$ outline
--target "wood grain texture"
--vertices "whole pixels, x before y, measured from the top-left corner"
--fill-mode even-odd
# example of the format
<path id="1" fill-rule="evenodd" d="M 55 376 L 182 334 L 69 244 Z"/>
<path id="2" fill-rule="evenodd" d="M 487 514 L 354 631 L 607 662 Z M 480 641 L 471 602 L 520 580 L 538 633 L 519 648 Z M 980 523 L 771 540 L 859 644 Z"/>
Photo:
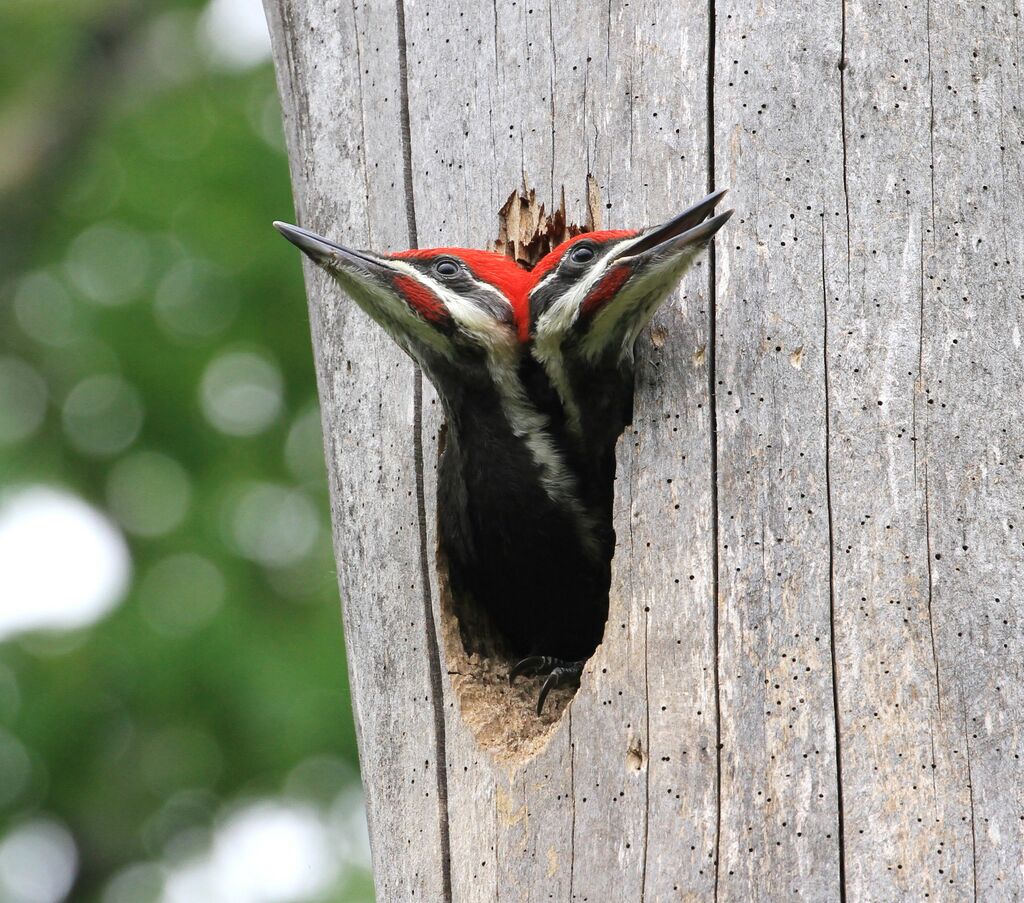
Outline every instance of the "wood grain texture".
<path id="1" fill-rule="evenodd" d="M 968 781 L 963 757 L 962 718 L 951 711 L 940 664 L 941 614 L 935 605 L 930 533 L 927 398 L 923 341 L 931 327 L 924 297 L 925 261 L 934 238 L 931 187 L 931 96 L 928 23 L 923 16 L 892 3 L 880 10 L 888 32 L 901 40 L 875 41 L 867 11 L 851 10 L 847 23 L 845 98 L 849 230 L 845 213 L 825 225 L 823 268 L 829 312 L 829 376 L 832 447 L 837 659 L 844 760 L 846 839 L 850 887 L 862 898 L 970 899 L 973 895 L 972 841 L 967 815 Z"/>
<path id="2" fill-rule="evenodd" d="M 562 0 L 334 5 L 322 0 L 267 0 L 300 222 L 344 240 L 386 250 L 419 244 L 482 246 L 495 235 L 497 210 L 524 176 L 553 209 L 564 187 L 572 220 L 586 216 L 586 175 L 596 178 L 606 227 L 635 227 L 667 218 L 715 185 L 730 185 L 736 214 L 717 242 L 716 255 L 693 270 L 641 340 L 634 422 L 620 443 L 615 516 L 617 542 L 608 630 L 575 698 L 527 758 L 482 748 L 455 627 L 446 616 L 444 576 L 431 566 L 428 585 L 443 662 L 440 700 L 433 697 L 420 530 L 432 565 L 439 405 L 429 385 L 422 386 L 421 462 L 414 453 L 414 372 L 381 332 L 314 272 L 306 270 L 333 501 L 336 548 L 379 900 L 435 900 L 1008 901 L 1024 898 L 1024 775 L 1022 769 L 1024 582 L 1024 272 L 1019 10 L 1012 0 L 977 7 L 945 0 L 848 4 Z M 423 523 L 415 501 L 418 468 L 426 491 Z M 527 705 L 525 689 L 492 705 Z"/>
<path id="3" fill-rule="evenodd" d="M 430 699 L 432 692 L 427 661 L 413 435 L 415 382 L 411 363 L 375 324 L 338 292 L 327 276 L 306 262 L 305 269 L 332 503 L 332 514 L 351 688 L 373 849 L 378 896 L 383 900 L 441 900 L 444 888 L 443 839 L 448 815 L 440 808 L 435 770 L 437 742 Z M 397 65 L 398 29 L 394 6 L 329 5 L 300 1 L 266 4 L 273 42 L 299 223 L 359 246 L 405 247 L 408 235 L 401 144 L 401 88 Z"/>
<path id="4" fill-rule="evenodd" d="M 838 803 L 838 775 L 831 658 L 829 497 L 826 388 L 824 383 L 821 224 L 842 209 L 842 158 L 839 62 L 841 10 L 834 4 L 816 3 L 760 8 L 744 3 L 722 3 L 717 11 L 715 90 L 716 160 L 719 182 L 733 186 L 737 223 L 718 244 L 715 384 L 718 435 L 721 734 L 721 817 L 719 895 L 734 900 L 839 899 L 841 888 Z M 781 52 L 780 34 L 795 42 Z"/>

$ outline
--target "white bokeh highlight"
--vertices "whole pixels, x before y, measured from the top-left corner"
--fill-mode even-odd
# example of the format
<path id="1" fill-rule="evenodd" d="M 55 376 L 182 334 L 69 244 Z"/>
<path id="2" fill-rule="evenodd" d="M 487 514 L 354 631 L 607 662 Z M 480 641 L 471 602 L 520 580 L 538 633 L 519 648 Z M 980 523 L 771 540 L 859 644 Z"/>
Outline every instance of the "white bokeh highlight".
<path id="1" fill-rule="evenodd" d="M 161 894 L 163 883 L 163 875 L 161 867 L 154 863 L 136 863 L 121 870 L 108 883 L 102 892 L 101 903 L 158 903 Z"/>
<path id="2" fill-rule="evenodd" d="M 306 405 L 293 421 L 287 436 L 284 452 L 285 462 L 292 475 L 299 481 L 322 485 L 326 484 L 325 454 L 319 406 L 315 400 Z"/>
<path id="3" fill-rule="evenodd" d="M 0 842 L 0 899 L 8 903 L 58 903 L 66 898 L 74 882 L 78 866 L 78 856 L 76 846 L 70 832 L 57 821 L 47 818 L 37 818 L 12 829 Z"/>
<path id="4" fill-rule="evenodd" d="M 134 442 L 140 432 L 144 415 L 142 400 L 137 390 L 116 374 L 95 374 L 82 379 L 69 393 L 63 406 L 62 419 L 65 432 L 72 445 L 83 454 L 98 457 L 110 456 L 122 452 Z"/>
<path id="5" fill-rule="evenodd" d="M 311 551 L 318 536 L 320 525 L 317 507 L 307 495 L 299 490 L 276 484 L 261 482 L 242 484 L 229 506 L 230 530 L 236 547 L 243 556 L 270 567 L 283 567 L 297 562 Z"/>
<path id="6" fill-rule="evenodd" d="M 0 495 L 0 641 L 22 632 L 44 629 L 69 630 L 87 626 L 111 611 L 127 592 L 132 561 L 122 534 L 102 513 L 69 492 L 36 484 Z"/>
<path id="7" fill-rule="evenodd" d="M 176 263 L 163 276 L 154 295 L 154 309 L 157 322 L 167 335 L 182 343 L 196 343 L 221 333 L 231 324 L 240 306 L 236 285 L 228 273 L 212 262 L 199 258 L 187 258 Z"/>
<path id="8" fill-rule="evenodd" d="M 32 768 L 29 753 L 19 739 L 0 726 L 0 807 L 5 807 L 16 801 L 26 790 L 30 781 Z"/>
<path id="9" fill-rule="evenodd" d="M 48 401 L 48 391 L 46 383 L 36 370 L 19 358 L 0 355 L 0 447 L 17 444 L 31 437 L 43 423 Z"/>
<path id="10" fill-rule="evenodd" d="M 61 281 L 49 271 L 36 271 L 27 275 L 20 280 L 14 295 L 14 312 L 18 324 L 24 332 L 36 341 L 46 345 L 58 347 L 67 346 L 75 340 L 75 317 L 73 301 Z"/>
<path id="11" fill-rule="evenodd" d="M 250 805 L 228 818 L 215 834 L 209 850 L 173 868 L 165 883 L 161 903 L 286 903 L 290 901 L 315 898 L 329 889 L 339 876 L 341 865 L 332 844 L 332 836 L 319 812 L 311 806 L 281 801 L 262 801 Z"/>
<path id="12" fill-rule="evenodd" d="M 106 307 L 120 305 L 136 299 L 144 288 L 149 269 L 151 256 L 149 244 L 145 237 L 137 231 L 119 223 L 105 222 L 90 227 L 78 236 L 71 244 L 65 266 L 70 281 L 80 294 L 97 305 Z"/>
<path id="13" fill-rule="evenodd" d="M 226 596 L 225 578 L 218 567 L 208 559 L 197 554 L 186 552 L 164 557 L 150 567 L 141 580 L 138 592 L 138 600 L 144 619 L 155 632 L 172 637 L 181 637 L 193 633 L 209 622 L 220 609 Z"/>
<path id="14" fill-rule="evenodd" d="M 258 0 L 211 0 L 201 16 L 198 25 L 199 42 L 212 62 L 229 69 L 245 69 L 269 60 L 271 52 L 270 38 L 262 3 Z"/>

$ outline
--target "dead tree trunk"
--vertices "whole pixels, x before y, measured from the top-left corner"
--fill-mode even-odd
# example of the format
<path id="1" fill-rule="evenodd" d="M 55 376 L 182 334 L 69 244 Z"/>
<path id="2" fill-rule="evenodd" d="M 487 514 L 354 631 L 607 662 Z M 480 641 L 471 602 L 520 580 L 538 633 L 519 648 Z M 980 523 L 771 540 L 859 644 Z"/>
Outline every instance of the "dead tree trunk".
<path id="1" fill-rule="evenodd" d="M 713 186 L 730 185 L 737 214 L 642 340 L 634 423 L 620 444 L 613 593 L 606 635 L 570 707 L 537 728 L 517 719 L 519 702 L 463 655 L 434 561 L 433 480 L 440 420 L 432 393 L 386 337 L 317 273 L 307 269 L 351 678 L 380 900 L 733 900 L 1012 900 L 1024 898 L 1024 428 L 1021 49 L 1017 5 L 997 3 L 679 2 L 328 3 L 324 0 L 267 0 L 300 222 L 359 247 L 481 246 L 495 234 L 495 211 L 525 174 L 551 206 L 564 187 L 572 216 L 583 219 L 587 173 L 597 179 L 606 226 L 633 227 L 665 219 Z"/>

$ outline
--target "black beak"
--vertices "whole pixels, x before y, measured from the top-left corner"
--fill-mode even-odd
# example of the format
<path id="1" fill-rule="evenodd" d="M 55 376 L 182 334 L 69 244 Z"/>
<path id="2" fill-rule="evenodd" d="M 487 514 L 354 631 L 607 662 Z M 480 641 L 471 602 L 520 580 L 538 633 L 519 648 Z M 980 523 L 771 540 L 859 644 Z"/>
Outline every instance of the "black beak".
<path id="1" fill-rule="evenodd" d="M 710 217 L 715 207 L 728 190 L 723 188 L 716 191 L 664 224 L 648 229 L 639 242 L 624 248 L 625 259 L 636 258 L 648 253 L 663 250 L 672 250 L 677 251 L 702 245 L 710 241 L 732 215 L 732 209 Z"/>
<path id="2" fill-rule="evenodd" d="M 385 260 L 376 258 L 365 253 L 347 248 L 301 227 L 276 221 L 272 224 L 278 231 L 317 264 L 327 267 L 335 268 L 340 264 L 349 264 L 348 269 L 360 270 L 368 276 L 380 274 L 390 269 Z"/>

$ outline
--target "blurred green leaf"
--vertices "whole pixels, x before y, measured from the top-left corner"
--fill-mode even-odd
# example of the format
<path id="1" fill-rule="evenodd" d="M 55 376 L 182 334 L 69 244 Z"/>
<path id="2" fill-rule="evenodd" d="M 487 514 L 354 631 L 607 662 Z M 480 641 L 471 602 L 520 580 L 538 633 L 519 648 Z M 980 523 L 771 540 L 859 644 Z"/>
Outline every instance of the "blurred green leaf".
<path id="1" fill-rule="evenodd" d="M 199 34 L 202 3 L 165 0 L 143 5 L 97 0 L 16 0 L 0 10 L 0 198 L 7 221 L 0 237 L 0 358 L 21 387 L 22 409 L 0 412 L 0 489 L 42 483 L 67 488 L 120 524 L 131 549 L 133 579 L 126 599 L 109 617 L 71 636 L 32 635 L 0 641 L 0 784 L 12 789 L 0 795 L 0 836 L 41 812 L 70 829 L 81 860 L 72 899 L 112 903 L 153 883 L 153 868 L 189 830 L 213 831 L 237 800 L 274 798 L 285 793 L 297 765 L 326 756 L 346 766 L 343 790 L 358 788 L 356 748 L 349 701 L 301 271 L 294 251 L 269 226 L 293 210 L 270 63 L 230 70 L 211 62 Z M 213 421 L 203 401 L 204 375 L 232 354 L 268 361 L 279 401 L 235 430 Z M 247 518 L 299 517 L 309 539 L 273 555 Z M 270 389 L 222 366 L 230 412 L 243 413 Z M 372 886 L 365 868 L 346 866 L 328 900 L 372 900 Z M 277 487 L 257 499 L 251 487 Z"/>

